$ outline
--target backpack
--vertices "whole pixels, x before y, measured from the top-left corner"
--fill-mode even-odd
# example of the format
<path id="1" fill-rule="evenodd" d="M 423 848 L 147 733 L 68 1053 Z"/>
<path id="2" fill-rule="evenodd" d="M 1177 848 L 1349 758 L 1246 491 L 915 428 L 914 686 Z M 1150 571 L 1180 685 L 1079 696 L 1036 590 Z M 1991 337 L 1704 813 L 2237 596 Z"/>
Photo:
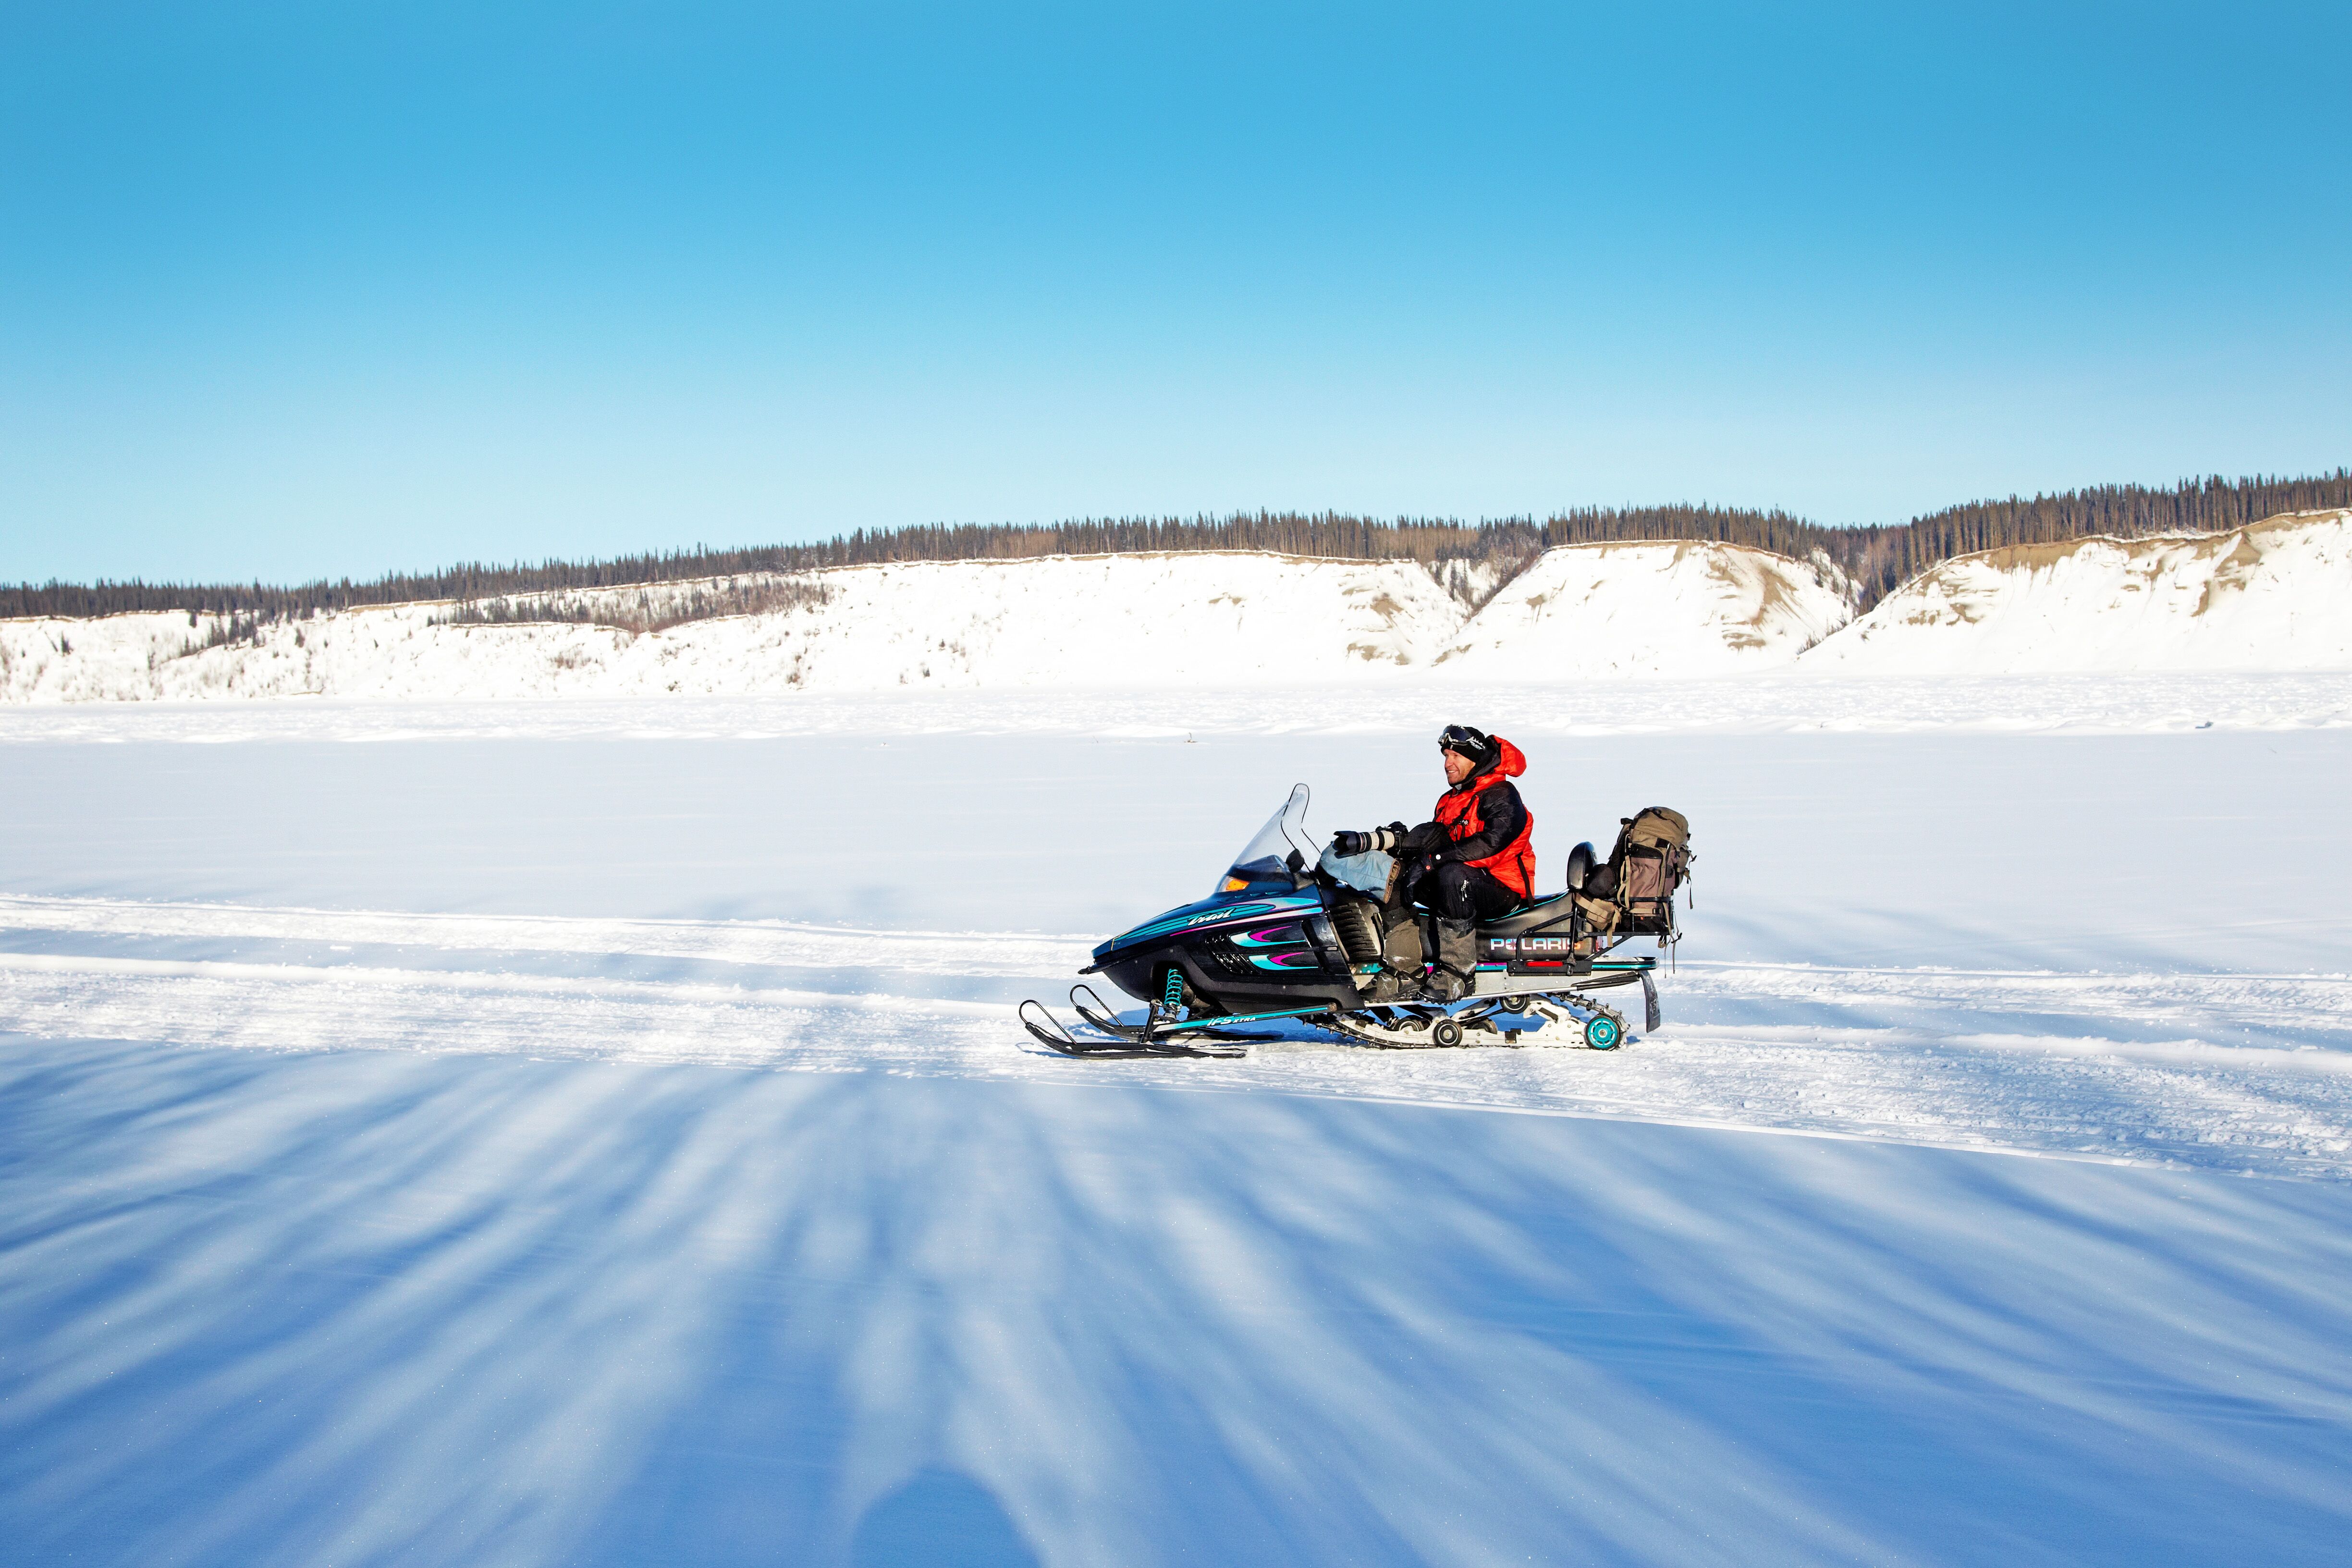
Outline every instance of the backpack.
<path id="1" fill-rule="evenodd" d="M 1689 849 L 1689 824 L 1681 812 L 1652 805 L 1625 819 L 1603 875 L 1595 879 L 1606 890 L 1601 898 L 1579 896 L 1577 903 L 1595 931 L 1604 934 L 1654 934 L 1672 938 L 1675 933 L 1672 907 L 1673 893 L 1686 881 L 1695 854 Z"/>

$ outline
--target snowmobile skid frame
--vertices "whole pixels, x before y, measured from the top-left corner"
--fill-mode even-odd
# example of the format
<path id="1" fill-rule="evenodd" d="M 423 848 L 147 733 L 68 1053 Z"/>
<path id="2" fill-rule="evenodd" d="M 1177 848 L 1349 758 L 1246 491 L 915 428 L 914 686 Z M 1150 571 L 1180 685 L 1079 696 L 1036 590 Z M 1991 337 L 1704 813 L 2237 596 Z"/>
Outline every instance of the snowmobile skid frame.
<path id="1" fill-rule="evenodd" d="M 1622 971 L 1598 973 L 1573 985 L 1541 991 L 1517 990 L 1477 995 L 1454 1007 L 1431 1002 L 1391 1004 L 1307 1018 L 1307 1023 L 1362 1044 L 1386 1048 L 1450 1048 L 1474 1043 L 1471 1034 L 1497 1037 L 1503 1045 L 1518 1046 L 1523 1031 L 1494 1021 L 1505 1017 L 1533 1017 L 1563 1029 L 1574 1025 L 1587 1047 L 1601 1050 L 1618 1049 L 1632 1032 L 1624 1013 L 1585 994 L 1590 991 L 1639 983 L 1644 994 L 1644 1032 L 1656 1029 L 1663 1022 L 1649 959 L 1626 962 Z"/>

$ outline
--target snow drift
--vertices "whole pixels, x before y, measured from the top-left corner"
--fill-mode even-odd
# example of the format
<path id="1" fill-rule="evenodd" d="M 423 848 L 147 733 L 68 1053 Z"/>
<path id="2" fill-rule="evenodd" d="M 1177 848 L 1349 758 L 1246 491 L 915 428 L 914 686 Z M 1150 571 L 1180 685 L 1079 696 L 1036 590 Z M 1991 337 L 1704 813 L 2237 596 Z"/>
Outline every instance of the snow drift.
<path id="1" fill-rule="evenodd" d="M 2352 511 L 2287 514 L 2217 535 L 2101 539 L 2000 548 L 1945 562 L 1910 582 L 1846 629 L 1804 656 L 1803 666 L 1858 674 L 1979 674 L 2231 669 L 2306 670 L 2352 668 Z"/>

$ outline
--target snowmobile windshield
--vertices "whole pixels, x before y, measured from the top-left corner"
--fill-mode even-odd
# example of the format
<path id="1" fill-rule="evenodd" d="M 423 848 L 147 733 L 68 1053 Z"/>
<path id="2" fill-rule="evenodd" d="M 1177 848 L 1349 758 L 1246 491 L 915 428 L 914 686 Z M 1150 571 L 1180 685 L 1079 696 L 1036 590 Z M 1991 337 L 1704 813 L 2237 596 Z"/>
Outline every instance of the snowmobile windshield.
<path id="1" fill-rule="evenodd" d="M 1212 896 L 1244 892 L 1255 886 L 1276 880 L 1287 888 L 1290 881 L 1289 860 L 1295 850 L 1305 863 L 1316 858 L 1304 825 L 1310 792 L 1303 783 L 1295 786 L 1286 803 L 1249 840 L 1217 883 Z"/>

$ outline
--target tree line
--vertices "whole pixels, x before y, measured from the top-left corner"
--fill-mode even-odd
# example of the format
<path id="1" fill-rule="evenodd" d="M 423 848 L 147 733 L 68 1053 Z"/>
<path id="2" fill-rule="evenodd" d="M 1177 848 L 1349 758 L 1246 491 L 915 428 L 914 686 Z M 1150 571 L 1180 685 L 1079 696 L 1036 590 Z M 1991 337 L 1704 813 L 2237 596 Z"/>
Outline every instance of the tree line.
<path id="1" fill-rule="evenodd" d="M 1582 509 L 1551 515 L 1468 523 L 1444 519 L 1381 520 L 1339 513 L 1249 512 L 1221 517 L 1088 519 L 1042 525 L 935 524 L 853 532 L 817 543 L 643 553 L 598 561 L 459 565 L 438 571 L 292 585 L 151 584 L 141 581 L 0 585 L 0 617 L 87 617 L 128 612 L 173 610 L 269 622 L 367 605 L 432 601 L 467 603 L 693 580 L 736 578 L 890 563 L 1017 559 L 1048 555 L 1254 550 L 1318 558 L 1495 561 L 1511 571 L 1544 550 L 1567 543 L 1687 540 L 1748 545 L 1801 559 L 1820 551 L 1854 580 L 1864 609 L 1921 571 L 1954 556 L 2010 544 L 2055 542 L 2089 536 L 2219 531 L 2283 512 L 2352 507 L 2352 468 L 2311 478 L 2191 479 L 2168 489 L 2126 484 L 1953 506 L 1899 524 L 1837 528 L 1780 511 L 1696 505 Z M 739 613 L 747 591 L 730 586 L 709 595 L 710 614 Z M 490 621 L 489 611 L 450 618 Z"/>
<path id="2" fill-rule="evenodd" d="M 641 635 L 695 621 L 815 606 L 830 602 L 833 591 L 824 581 L 810 576 L 758 574 L 712 583 L 698 579 L 686 587 L 654 590 L 643 584 L 635 595 L 608 593 L 592 597 L 563 591 L 464 598 L 428 617 L 432 625 L 493 626 L 530 623 L 561 623 L 613 626 Z"/>

